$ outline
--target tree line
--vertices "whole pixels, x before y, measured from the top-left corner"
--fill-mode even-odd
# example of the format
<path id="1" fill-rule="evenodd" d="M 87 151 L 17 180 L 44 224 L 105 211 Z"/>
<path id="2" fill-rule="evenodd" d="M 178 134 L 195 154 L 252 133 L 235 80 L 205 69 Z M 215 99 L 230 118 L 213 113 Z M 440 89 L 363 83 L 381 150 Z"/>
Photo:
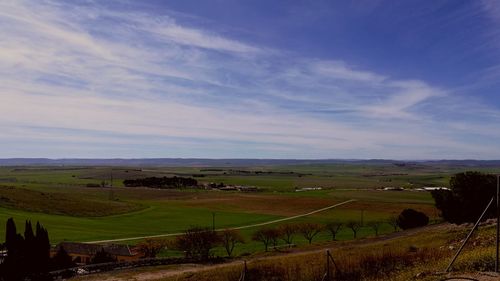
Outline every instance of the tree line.
<path id="1" fill-rule="evenodd" d="M 16 224 L 12 218 L 8 218 L 6 225 L 6 232 L 5 241 L 1 248 L 6 250 L 7 255 L 0 267 L 0 280 L 10 281 L 27 280 L 39 281 L 52 280 L 48 274 L 49 271 L 67 268 L 73 266 L 71 259 L 66 252 L 60 251 L 51 258 L 50 253 L 51 248 L 48 231 L 37 221 L 34 231 L 31 221 L 26 220 L 23 234 L 17 232 Z"/>
<path id="2" fill-rule="evenodd" d="M 379 236 L 379 231 L 382 225 L 386 223 L 392 226 L 395 232 L 400 228 L 404 230 L 423 226 L 428 224 L 429 219 L 424 213 L 410 209 L 404 209 L 399 216 L 393 216 L 385 221 L 373 221 L 369 222 L 365 225 L 358 221 L 353 220 L 345 222 L 335 221 L 325 224 L 307 222 L 301 223 L 285 224 L 274 227 L 267 227 L 259 229 L 253 233 L 252 240 L 262 242 L 266 252 L 270 247 L 275 249 L 278 245 L 280 240 L 283 241 L 284 245 L 290 247 L 294 246 L 293 241 L 295 236 L 300 235 L 311 244 L 316 236 L 322 232 L 327 231 L 331 237 L 332 241 L 337 240 L 338 233 L 343 229 L 349 229 L 352 233 L 355 240 L 361 227 L 367 227 L 374 231 L 375 236 Z"/>
<path id="3" fill-rule="evenodd" d="M 139 251 L 143 253 L 144 258 L 155 258 L 163 249 L 168 248 L 175 249 L 183 252 L 186 258 L 203 261 L 212 258 L 213 256 L 212 250 L 216 247 L 223 246 L 229 258 L 231 257 L 237 244 L 245 243 L 245 240 L 238 230 L 228 229 L 217 232 L 210 228 L 200 227 L 193 227 L 186 230 L 183 235 L 178 236 L 172 241 L 160 239 L 147 239 L 138 244 Z"/>
<path id="4" fill-rule="evenodd" d="M 424 213 L 410 209 L 405 209 L 398 216 L 394 216 L 384 221 L 373 221 L 369 222 L 365 225 L 357 221 L 350 221 L 344 222 L 334 221 L 326 224 L 322 224 L 309 222 L 284 224 L 274 227 L 265 227 L 258 229 L 252 234 L 251 239 L 257 242 L 261 242 L 265 251 L 282 247 L 294 247 L 294 240 L 297 236 L 301 236 L 311 245 L 319 233 L 327 231 L 333 241 L 337 240 L 338 233 L 343 229 L 348 229 L 353 233 L 353 238 L 357 238 L 359 230 L 363 227 L 367 227 L 373 230 L 373 233 L 378 237 L 380 228 L 384 224 L 388 224 L 396 231 L 423 226 L 428 224 L 429 219 Z M 172 241 L 156 239 L 147 239 L 138 245 L 139 249 L 145 254 L 145 257 L 155 257 L 163 249 L 167 247 L 184 252 L 186 258 L 198 260 L 207 260 L 214 257 L 213 250 L 217 247 L 223 247 L 228 257 L 231 257 L 236 246 L 246 242 L 239 230 L 229 229 L 217 232 L 210 228 L 198 227 L 192 227 L 176 238 Z M 283 243 L 279 245 L 281 240 Z"/>
<path id="5" fill-rule="evenodd" d="M 0 244 L 0 249 L 5 250 L 6 255 L 2 263 L 0 263 L 0 281 L 19 281 L 23 280 L 40 281 L 48 281 L 53 279 L 48 272 L 71 268 L 77 266 L 73 259 L 62 246 L 58 248 L 57 252 L 51 257 L 51 246 L 47 229 L 37 222 L 34 231 L 31 221 L 26 220 L 23 234 L 19 233 L 13 218 L 8 218 L 6 225 L 5 243 Z M 116 261 L 116 257 L 102 249 L 98 251 L 89 259 L 91 264 L 103 263 Z"/>
<path id="6" fill-rule="evenodd" d="M 175 176 L 173 177 L 151 177 L 139 179 L 131 179 L 123 181 L 124 186 L 129 187 L 142 187 L 161 188 L 159 189 L 168 188 L 175 188 L 194 187 L 198 187 L 198 181 L 192 178 L 179 177 Z"/>

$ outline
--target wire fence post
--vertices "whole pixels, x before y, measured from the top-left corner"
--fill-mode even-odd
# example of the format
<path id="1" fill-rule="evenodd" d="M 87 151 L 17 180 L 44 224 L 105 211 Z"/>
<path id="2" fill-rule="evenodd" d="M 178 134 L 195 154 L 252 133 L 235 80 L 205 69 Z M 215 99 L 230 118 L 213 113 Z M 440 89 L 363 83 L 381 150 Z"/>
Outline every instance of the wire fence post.
<path id="1" fill-rule="evenodd" d="M 331 281 L 333 276 L 330 264 L 331 263 L 334 265 L 336 274 L 339 270 L 336 263 L 335 262 L 332 255 L 331 256 L 330 250 L 327 250 L 326 253 L 326 271 L 324 275 L 323 276 L 322 281 Z"/>
<path id="2" fill-rule="evenodd" d="M 473 233 L 477 228 L 484 215 L 485 215 L 487 211 L 491 205 L 495 198 L 496 197 L 492 197 L 488 204 L 479 218 L 475 224 L 472 229 L 469 233 L 465 240 L 462 244 L 446 269 L 446 272 L 449 272 L 453 264 L 460 254 L 466 244 L 472 235 Z"/>
<path id="3" fill-rule="evenodd" d="M 240 276 L 239 281 L 245 281 L 247 270 L 247 263 L 245 259 L 244 264 L 244 266 Z"/>
<path id="4" fill-rule="evenodd" d="M 328 249 L 326 252 L 326 280 L 330 281 L 331 280 L 330 269 L 330 264 L 329 259 L 330 253 Z"/>

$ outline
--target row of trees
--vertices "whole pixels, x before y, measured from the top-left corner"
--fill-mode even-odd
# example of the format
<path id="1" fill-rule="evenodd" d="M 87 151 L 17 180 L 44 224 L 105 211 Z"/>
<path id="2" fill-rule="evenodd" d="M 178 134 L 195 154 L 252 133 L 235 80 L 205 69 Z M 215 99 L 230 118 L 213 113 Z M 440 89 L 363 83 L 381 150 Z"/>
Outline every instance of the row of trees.
<path id="1" fill-rule="evenodd" d="M 25 225 L 24 236 L 18 232 L 14 220 L 9 218 L 6 224 L 6 237 L 4 245 L 3 245 L 7 252 L 7 256 L 1 266 L 0 271 L 0 276 L 6 280 L 23 280 L 27 277 L 34 278 L 38 278 L 48 272 L 50 260 L 50 244 L 47 230 L 41 226 L 37 221 L 35 232 L 30 221 L 26 221 Z"/>
<path id="2" fill-rule="evenodd" d="M 185 231 L 183 235 L 177 237 L 174 241 L 169 243 L 162 240 L 146 240 L 139 245 L 139 249 L 143 252 L 145 257 L 155 257 L 161 250 L 167 246 L 184 252 L 186 257 L 195 259 L 206 260 L 212 256 L 211 250 L 218 246 L 224 247 L 228 256 L 231 257 L 234 249 L 237 244 L 246 243 L 239 231 L 230 229 L 219 232 L 216 232 L 208 228 L 194 227 Z M 359 222 L 355 221 L 350 221 L 346 222 L 332 222 L 325 225 L 311 222 L 282 224 L 277 227 L 269 227 L 261 228 L 254 232 L 252 236 L 252 240 L 262 242 L 266 251 L 271 247 L 278 247 L 279 241 L 283 241 L 285 247 L 292 247 L 295 236 L 300 235 L 311 244 L 316 236 L 322 232 L 327 231 L 331 236 L 332 240 L 336 240 L 338 233 L 343 229 L 350 229 L 353 234 L 353 238 L 357 238 L 358 231 L 364 226 Z M 398 216 L 392 217 L 385 221 L 373 221 L 366 224 L 366 227 L 371 228 L 377 237 L 383 224 L 389 224 L 396 232 L 399 228 L 406 229 L 427 225 L 429 220 L 425 214 L 411 209 L 406 209 Z"/>
<path id="3" fill-rule="evenodd" d="M 224 247 L 228 256 L 231 257 L 234 249 L 237 244 L 244 243 L 246 242 L 238 230 L 229 229 L 219 232 L 214 231 L 210 228 L 194 227 L 185 231 L 183 235 L 177 236 L 175 240 L 170 241 L 159 239 L 147 239 L 140 243 L 138 246 L 139 251 L 142 252 L 144 258 L 154 258 L 166 247 L 178 250 L 183 251 L 186 257 L 188 258 L 200 260 L 206 260 L 213 256 L 211 252 L 215 247 L 221 246 Z"/>
<path id="4" fill-rule="evenodd" d="M 335 242 L 338 233 L 345 228 L 351 230 L 354 238 L 357 238 L 358 231 L 364 226 L 360 222 L 356 221 L 340 222 L 336 221 L 325 225 L 314 223 L 284 224 L 274 228 L 262 228 L 258 230 L 253 234 L 252 239 L 263 243 L 266 251 L 268 250 L 269 246 L 276 247 L 280 239 L 287 245 L 291 246 L 295 235 L 299 234 L 311 244 L 314 238 L 323 231 L 327 231 Z M 394 216 L 385 221 L 372 221 L 367 223 L 366 226 L 372 229 L 378 237 L 381 226 L 386 223 L 392 226 L 395 232 L 400 228 L 404 230 L 407 229 L 428 225 L 429 219 L 424 213 L 416 211 L 412 209 L 406 209 L 398 216 Z"/>
<path id="5" fill-rule="evenodd" d="M 180 236 L 175 240 L 174 247 L 185 252 L 186 257 L 191 258 L 205 260 L 211 257 L 211 250 L 217 246 L 222 245 L 226 250 L 228 256 L 231 256 L 236 244 L 239 243 L 244 243 L 244 240 L 240 233 L 236 230 L 226 230 L 219 233 L 207 228 L 193 228 L 186 231 L 184 235 Z"/>
<path id="6" fill-rule="evenodd" d="M 212 256 L 211 250 L 221 245 L 225 250 L 230 258 L 237 244 L 246 243 L 239 230 L 229 229 L 219 232 L 213 231 L 212 229 L 199 227 L 194 227 L 185 231 L 183 235 L 178 236 L 174 241 L 170 241 L 155 239 L 147 239 L 138 245 L 139 250 L 143 253 L 143 256 L 149 258 L 156 257 L 162 249 L 166 247 L 179 250 L 184 252 L 186 257 L 201 260 L 206 260 Z M 263 243 L 266 251 L 271 247 L 277 246 L 279 240 L 283 240 L 287 246 L 291 246 L 296 235 L 300 234 L 311 244 L 314 238 L 322 231 L 328 230 L 332 236 L 334 241 L 337 234 L 343 227 L 349 228 L 353 231 L 355 239 L 361 224 L 353 221 L 346 223 L 335 222 L 325 225 L 315 223 L 285 224 L 275 228 L 261 228 L 254 232 L 251 239 Z M 376 222 L 368 224 L 374 229 L 377 235 L 381 223 Z"/>
<path id="7" fill-rule="evenodd" d="M 50 253 L 51 248 L 48 231 L 38 222 L 37 222 L 34 230 L 31 221 L 27 220 L 25 223 L 24 234 L 19 233 L 13 218 L 8 218 L 6 225 L 5 243 L 0 244 L 0 248 L 6 250 L 7 255 L 0 265 L 0 280 L 13 281 L 27 280 L 38 281 L 52 280 L 48 273 L 51 271 L 69 268 L 76 266 L 72 258 L 62 246 L 58 250 L 51 258 Z M 100 263 L 117 261 L 117 259 L 103 249 L 96 253 L 91 259 L 91 263 Z"/>
<path id="8" fill-rule="evenodd" d="M 198 186 L 198 181 L 192 178 L 188 178 L 173 176 L 175 177 L 151 177 L 139 179 L 131 179 L 123 181 L 124 186 L 129 187 L 141 187 L 162 188 L 177 188 L 190 187 L 194 187 Z"/>
<path id="9" fill-rule="evenodd" d="M 281 239 L 286 246 L 292 247 L 293 241 L 296 235 L 300 235 L 307 240 L 309 244 L 312 244 L 314 238 L 323 231 L 328 231 L 334 241 L 335 241 L 338 234 L 342 229 L 346 228 L 351 230 L 353 234 L 353 238 L 357 238 L 358 232 L 362 226 L 361 222 L 353 221 L 346 222 L 332 222 L 325 225 L 316 223 L 304 222 L 306 223 L 284 224 L 274 228 L 268 227 L 257 230 L 252 236 L 252 240 L 262 242 L 266 251 L 268 251 L 269 247 L 276 247 Z M 375 222 L 369 222 L 366 226 L 370 227 L 378 237 L 380 228 L 383 222 L 373 221 Z M 395 230 L 399 227 L 394 222 Z M 389 220 L 390 223 L 397 220 Z"/>

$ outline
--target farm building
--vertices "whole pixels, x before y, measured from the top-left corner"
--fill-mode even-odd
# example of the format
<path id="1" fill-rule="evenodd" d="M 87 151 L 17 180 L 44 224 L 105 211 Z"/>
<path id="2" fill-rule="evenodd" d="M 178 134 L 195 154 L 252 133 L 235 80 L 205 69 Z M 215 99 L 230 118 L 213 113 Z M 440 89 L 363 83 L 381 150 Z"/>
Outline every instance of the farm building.
<path id="1" fill-rule="evenodd" d="M 73 242 L 60 242 L 56 247 L 52 249 L 51 256 L 54 256 L 61 247 L 71 256 L 76 263 L 81 263 L 86 264 L 90 263 L 91 259 L 95 254 L 103 249 L 108 253 L 116 257 L 117 261 L 127 261 L 138 260 L 142 256 L 140 252 L 133 249 L 126 245 L 108 244 L 104 245 Z"/>
<path id="2" fill-rule="evenodd" d="M 295 190 L 296 192 L 309 191 L 314 191 L 321 190 L 324 188 L 320 187 L 311 187 L 297 188 L 296 186 Z"/>
<path id="3" fill-rule="evenodd" d="M 386 191 L 402 191 L 405 189 L 402 187 L 384 187 L 383 190 Z"/>
<path id="4" fill-rule="evenodd" d="M 258 188 L 253 186 L 237 186 L 237 189 L 242 192 L 257 192 L 258 190 Z"/>
<path id="5" fill-rule="evenodd" d="M 445 187 L 424 187 L 422 188 L 426 191 L 443 190 L 450 190 L 449 188 Z"/>

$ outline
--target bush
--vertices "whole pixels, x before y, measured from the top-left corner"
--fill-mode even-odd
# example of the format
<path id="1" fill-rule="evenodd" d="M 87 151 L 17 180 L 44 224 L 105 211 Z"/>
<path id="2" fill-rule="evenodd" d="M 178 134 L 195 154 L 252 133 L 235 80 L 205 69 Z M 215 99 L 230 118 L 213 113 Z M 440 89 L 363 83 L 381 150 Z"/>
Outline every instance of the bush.
<path id="1" fill-rule="evenodd" d="M 58 270 L 70 268 L 75 267 L 76 265 L 65 249 L 61 246 L 58 250 L 54 257 L 53 257 L 51 261 L 52 265 L 52 270 Z"/>
<path id="2" fill-rule="evenodd" d="M 463 258 L 459 259 L 457 263 L 455 264 L 453 269 L 457 271 L 483 271 L 481 272 L 490 271 L 494 271 L 495 267 L 495 252 L 491 249 L 480 249 L 482 250 L 477 250 L 465 253 Z"/>
<path id="3" fill-rule="evenodd" d="M 145 240 L 137 245 L 137 247 L 141 253 L 142 253 L 144 258 L 154 258 L 159 254 L 161 250 L 165 249 L 167 245 L 167 241 L 162 239 L 145 239 Z"/>
<path id="4" fill-rule="evenodd" d="M 184 251 L 187 258 L 191 258 L 203 260 L 208 260 L 211 256 L 211 250 L 219 244 L 220 238 L 215 231 L 208 228 L 193 227 L 193 228 L 186 230 L 184 234 L 176 238 L 175 243 L 175 247 L 179 250 Z"/>
<path id="5" fill-rule="evenodd" d="M 194 187 L 198 187 L 198 181 L 192 178 L 188 178 L 173 176 L 175 177 L 164 177 L 160 178 L 156 177 L 151 177 L 139 179 L 131 179 L 123 181 L 124 186 L 129 187 L 142 187 L 161 188 L 159 189 L 166 188 L 171 188 Z"/>
<path id="6" fill-rule="evenodd" d="M 402 211 L 403 212 L 399 215 L 397 223 L 399 227 L 404 230 L 419 227 L 424 226 L 428 224 L 429 220 L 428 216 L 421 212 L 411 209 L 406 209 Z"/>
<path id="7" fill-rule="evenodd" d="M 100 251 L 96 252 L 94 256 L 91 259 L 90 263 L 93 264 L 108 263 L 117 261 L 116 257 L 109 253 L 104 250 L 104 248 L 103 247 Z"/>
<path id="8" fill-rule="evenodd" d="M 436 190 L 431 193 L 435 200 L 436 206 L 441 212 L 443 218 L 448 222 L 460 224 L 466 222 L 475 222 L 478 218 L 490 200 L 496 193 L 496 180 L 495 176 L 478 172 L 468 172 L 457 174 L 450 179 L 450 190 Z M 494 208 L 490 208 L 483 219 L 495 217 L 495 212 Z"/>

